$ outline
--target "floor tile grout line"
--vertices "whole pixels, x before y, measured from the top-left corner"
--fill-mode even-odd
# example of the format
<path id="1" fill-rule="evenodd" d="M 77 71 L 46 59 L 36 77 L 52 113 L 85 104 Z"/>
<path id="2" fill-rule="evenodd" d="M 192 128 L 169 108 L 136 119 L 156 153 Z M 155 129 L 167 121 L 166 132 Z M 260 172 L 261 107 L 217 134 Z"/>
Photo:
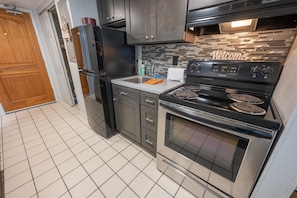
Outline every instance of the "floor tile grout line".
<path id="1" fill-rule="evenodd" d="M 1 151 L 0 156 L 1 159 L 0 160 L 1 165 L 0 163 L 0 170 L 3 171 L 4 171 L 4 154 L 3 156 L 4 149 L 3 134 L 3 121 L 2 123 L 3 116 L 0 117 L 1 118 L 0 120 L 1 124 L 0 122 L 1 132 L 0 130 L 1 134 L 1 148 L 0 153 Z M 3 189 L 2 190 L 3 192 Z"/>
<path id="2" fill-rule="evenodd" d="M 62 180 L 67 190 L 64 194 L 68 192 L 70 195 L 70 192 L 67 186 L 59 169 L 58 170 L 58 166 L 53 158 L 55 156 L 52 156 L 51 152 L 50 152 L 48 147 L 45 142 L 43 136 L 40 132 L 38 129 L 38 131 L 40 135 L 44 145 L 47 148 L 47 152 L 49 153 L 51 159 L 55 165 L 56 166 L 51 169 L 45 172 L 41 175 L 37 176 L 39 177 L 51 170 L 55 168 L 58 172 L 60 176 L 60 178 L 56 180 L 47 186 L 43 188 L 43 189 L 39 191 L 41 192 L 42 191 L 51 185 L 56 182 L 60 179 Z M 64 140 L 59 133 L 55 128 L 42 109 L 40 107 L 40 110 L 47 119 L 48 123 L 53 126 L 53 128 L 58 134 L 63 141 L 67 146 L 70 151 L 70 146 L 69 148 L 67 144 L 66 144 Z M 31 116 L 32 117 L 33 117 L 31 112 L 29 112 Z M 36 188 L 37 195 L 39 193 Z M 34 120 L 33 118 L 33 122 L 36 124 Z M 62 152 L 64 152 L 63 150 Z"/>
<path id="3" fill-rule="evenodd" d="M 1 165 L 0 163 L 0 167 L 1 175 L 0 173 L 1 180 L 1 184 L 0 182 L 1 188 L 0 193 L 0 197 L 5 197 L 4 175 L 4 157 L 3 152 L 4 152 L 3 135 L 3 128 L 2 130 L 3 124 L 3 118 L 1 115 L 0 119 L 0 123 L 1 131 L 0 129 L 1 135 L 1 142 L 0 159 L 1 157 L 0 161 Z"/>
<path id="4" fill-rule="evenodd" d="M 30 113 L 32 120 L 34 123 L 34 124 L 38 131 L 39 135 L 40 135 L 44 145 L 47 149 L 48 153 L 50 154 L 51 158 L 53 161 L 54 164 L 55 162 L 52 158 L 52 156 L 42 137 L 42 135 L 41 135 L 39 130 L 38 129 L 34 120 L 30 112 L 28 111 Z M 28 156 L 26 151 L 28 150 L 25 148 L 24 149 L 26 153 L 27 158 L 29 165 L 29 169 L 30 169 L 33 181 L 34 181 L 35 177 L 34 177 L 32 173 L 32 169 L 31 168 L 35 167 L 37 164 L 35 166 L 31 166 L 29 160 Z M 56 164 L 55 163 L 55 167 L 43 173 L 44 174 L 49 171 L 55 168 L 56 167 L 58 171 L 59 171 L 59 170 Z M 48 185 L 48 186 L 41 190 L 41 191 L 43 190 L 52 184 L 60 179 L 59 177 L 59 179 Z M 35 185 L 36 195 L 38 196 L 38 192 L 36 187 Z M 22 139 L 23 145 L 24 148 L 25 146 L 23 139 Z M 61 178 L 63 181 L 64 183 L 63 177 L 60 173 Z M 67 187 L 66 183 L 65 185 L 68 190 L 69 194 L 70 193 L 68 188 Z M 21 134 L 21 130 L 19 125 L 19 130 Z M 28 182 L 24 184 L 20 186 L 20 187 L 28 183 Z M 49 121 L 51 120 L 48 120 L 50 124 L 53 124 Z M 45 160 L 39 163 L 39 164 L 45 161 L 47 160 Z M 37 178 L 42 175 L 40 175 L 36 177 Z M 23 138 L 22 134 L 21 137 L 21 138 Z M 66 144 L 64 140 L 63 138 L 64 143 Z M 70 147 L 67 148 L 70 150 Z M 17 189 L 17 188 L 13 190 L 13 191 Z M 81 164 L 80 164 L 81 166 L 83 165 Z M 80 162 L 78 159 L 77 160 Z M 36 155 L 38 155 L 37 153 Z M 32 155 L 31 157 L 33 157 Z M 17 176 L 16 174 L 15 176 Z M 35 184 L 35 182 L 33 183 Z M 58 134 L 58 131 L 57 132 Z"/>
<path id="5" fill-rule="evenodd" d="M 172 196 L 169 192 L 166 191 L 163 187 L 158 184 L 158 182 L 164 174 L 161 175 L 156 182 L 149 177 L 144 171 L 149 164 L 155 159 L 153 158 L 152 158 L 145 153 L 143 149 L 137 147 L 137 154 L 130 159 L 131 158 L 128 159 L 124 156 L 122 152 L 130 146 L 134 146 L 134 142 L 128 141 L 127 139 L 127 146 L 124 147 L 119 150 L 115 149 L 115 147 L 113 147 L 118 141 L 122 140 L 126 141 L 126 138 L 120 135 L 119 136 L 119 140 L 112 142 L 105 141 L 109 146 L 102 150 L 98 153 L 91 147 L 105 139 L 102 139 L 98 142 L 92 145 L 89 145 L 89 144 L 86 140 L 93 137 L 91 137 L 85 138 L 81 136 L 83 133 L 82 134 L 78 133 L 77 128 L 75 129 L 72 128 L 72 131 L 78 135 L 82 141 L 84 141 L 87 145 L 87 149 L 89 149 L 93 150 L 96 154 L 92 157 L 86 161 L 82 162 L 76 157 L 77 155 L 78 154 L 86 150 L 86 149 L 76 154 L 73 153 L 70 146 L 68 146 L 66 142 L 68 140 L 64 140 L 61 136 L 60 132 L 56 129 L 54 128 L 55 130 L 62 139 L 62 143 L 65 143 L 67 147 L 76 159 L 81 167 L 85 170 L 88 176 L 92 179 L 90 175 L 101 167 L 101 166 L 89 174 L 86 170 L 83 165 L 84 164 L 88 161 L 98 156 L 104 163 L 103 165 L 106 164 L 114 173 L 108 180 L 104 182 L 101 186 L 103 185 L 115 175 L 119 177 L 126 185 L 126 187 L 117 195 L 120 196 L 123 192 L 124 190 L 128 188 L 139 197 L 131 188 L 129 184 L 130 184 L 134 181 L 137 176 L 142 173 L 152 180 L 154 184 L 151 189 L 150 189 L 146 195 L 147 196 L 155 186 L 156 184 L 166 192 Z M 140 171 L 132 181 L 128 184 L 126 184 L 118 174 L 119 171 L 123 169 L 128 163 L 130 163 L 134 166 Z M 126 161 L 128 162 L 119 169 L 115 171 L 108 165 L 108 162 L 115 158 L 115 157 L 119 155 L 121 155 L 124 159 L 128 160 Z M 141 153 L 145 155 L 150 158 L 150 161 L 141 169 L 136 166 L 132 161 L 136 156 L 140 154 Z M 111 147 L 118 153 L 107 161 L 102 160 L 102 159 L 99 154 L 108 148 Z M 69 111 L 62 105 L 63 109 L 66 109 L 69 113 L 73 115 L 84 125 L 87 125 L 78 118 L 79 114 L 76 116 L 77 112 L 73 111 Z M 49 153 L 55 165 L 56 166 L 49 170 L 51 170 L 56 167 L 58 166 L 53 159 L 53 157 L 49 150 L 48 146 L 44 143 L 43 138 L 42 139 L 47 150 L 45 150 Z M 60 196 L 63 196 L 68 193 L 71 197 L 70 188 L 69 190 L 66 184 L 65 184 L 67 191 Z M 98 190 L 105 196 L 100 189 L 101 188 L 97 188 L 96 190 L 91 193 L 88 197 L 95 193 Z M 73 188 L 87 178 L 86 176 L 84 179 L 83 179 L 71 188 L 72 189 Z M 57 111 L 55 107 L 50 107 L 58 114 L 61 118 L 61 116 Z M 176 196 L 177 193 L 181 187 L 180 185 L 173 197 Z M 69 125 L 66 120 L 63 119 L 65 124 Z M 51 121 L 47 118 L 47 121 L 52 125 Z M 43 137 L 43 136 L 38 129 L 38 133 Z M 65 176 L 59 178 L 60 180 L 61 178 L 64 183 L 63 177 Z M 41 109 L 40 109 L 43 113 L 45 111 Z M 96 183 L 93 181 L 96 186 L 98 187 Z M 55 156 L 57 155 L 59 154 L 55 154 Z M 48 186 L 44 188 L 44 189 L 48 187 Z M 72 139 L 71 137 L 69 140 Z M 25 150 L 27 151 L 26 147 Z M 27 159 L 29 159 L 28 156 Z"/>
<path id="6" fill-rule="evenodd" d="M 64 143 L 67 145 L 67 146 L 70 151 L 74 156 L 79 163 L 80 165 L 84 170 L 87 174 L 88 176 L 86 177 L 89 177 L 97 187 L 100 191 L 101 191 L 97 185 L 96 183 L 88 172 L 83 165 L 79 160 L 76 155 L 78 154 L 74 154 L 72 150 L 71 151 L 71 147 L 68 146 L 64 140 L 63 138 Z M 57 166 L 57 165 L 56 166 L 62 178 L 64 183 L 65 183 L 66 188 L 67 188 L 70 195 L 71 195 L 70 190 L 72 189 L 84 180 L 85 178 L 83 179 L 75 185 L 69 189 L 68 188 L 63 178 L 64 177 L 69 174 L 73 171 L 75 170 L 75 169 L 66 174 L 67 175 L 62 176 Z M 51 106 L 58 115 L 60 116 L 56 110 Z M 70 126 L 77 135 L 79 134 Z M 94 151 L 90 146 L 86 143 L 90 149 L 91 148 Z M 65 122 L 66 123 L 68 124 L 63 118 L 62 118 Z M 85 142 L 83 138 L 79 137 L 84 141 Z M 98 157 L 102 158 L 99 156 L 98 156 Z M 58 130 L 57 132 L 59 133 Z M 60 133 L 59 135 L 61 136 Z M 98 155 L 96 152 L 95 153 Z M 103 158 L 102 160 L 104 161 Z M 101 193 L 103 194 L 102 191 Z M 83 152 L 82 150 L 81 152 Z M 56 164 L 55 162 L 54 163 Z"/>
<path id="7" fill-rule="evenodd" d="M 116 172 L 109 166 L 108 162 L 114 158 L 116 156 L 118 155 L 116 155 L 110 159 L 106 162 L 103 160 L 104 164 L 108 166 L 114 173 L 113 176 L 112 176 L 102 184 L 101 185 L 101 186 L 97 186 L 97 184 L 93 181 L 101 192 L 100 188 L 103 185 L 110 179 L 115 175 L 116 175 L 128 186 L 130 186 L 124 182 L 122 178 L 118 175 L 117 174 L 117 172 L 121 170 L 124 166 L 119 170 Z M 135 166 L 131 161 L 133 159 L 138 155 L 136 155 L 130 160 L 129 159 L 127 163 L 131 162 L 134 166 Z M 99 157 L 101 158 L 97 152 L 93 150 L 94 149 L 90 147 L 98 156 Z M 138 154 L 141 153 L 142 150 L 141 149 L 138 153 Z M 102 150 L 101 153 L 105 150 L 108 149 L 107 147 L 106 149 Z M 112 145 L 111 145 L 107 142 L 108 145 L 112 147 Z M 143 171 L 141 169 L 139 174 Z M 92 180 L 93 180 L 91 176 L 88 174 Z M 94 171 L 94 172 L 99 169 L 99 168 Z M 123 157 L 126 159 L 124 155 Z M 151 161 L 147 164 L 148 165 Z M 120 151 L 119 154 L 121 154 Z M 103 166 L 102 164 L 101 168 Z M 145 165 L 144 169 L 146 167 Z M 114 147 L 113 149 L 115 150 Z M 79 159 L 78 161 L 80 162 Z M 86 170 L 85 171 L 88 173 Z M 134 178 L 135 179 L 137 176 Z M 131 183 L 133 180 L 130 182 Z M 135 193 L 134 190 L 133 192 Z M 105 196 L 104 193 L 103 195 Z M 129 145 L 131 145 L 130 143 Z M 138 168 L 137 166 L 136 168 Z M 77 183 L 76 185 L 78 185 Z"/>
<path id="8" fill-rule="evenodd" d="M 72 130 L 87 144 L 89 148 L 95 152 L 97 154 L 93 157 L 98 156 L 104 163 L 104 164 L 96 169 L 96 170 L 93 171 L 93 173 L 100 168 L 105 164 L 108 166 L 107 164 L 99 155 L 92 147 L 88 145 L 84 138 L 83 138 L 79 135 L 75 129 Z M 96 186 L 99 191 L 105 196 L 103 192 L 100 189 L 100 185 L 99 187 L 88 172 L 83 165 L 76 156 L 78 154 L 74 155 L 77 160 L 81 166 L 86 172 L 88 176 L 93 182 Z M 73 188 L 81 182 L 78 183 L 74 186 L 70 189 L 72 189 Z M 93 194 L 96 191 L 92 192 L 89 196 Z M 98 143 L 102 141 L 104 141 L 104 139 L 102 139 L 102 140 L 98 142 Z M 102 153 L 105 149 L 101 151 Z M 115 175 L 115 172 L 111 169 L 114 173 Z M 65 175 L 65 176 L 70 173 L 70 172 Z M 67 123 L 63 118 L 62 119 Z M 87 127 L 91 130 L 88 126 Z M 80 153 L 83 152 L 82 150 Z M 54 107 L 53 109 L 55 110 Z M 109 145 L 108 142 L 107 144 Z M 85 178 L 82 180 L 83 181 Z M 70 147 L 69 148 L 70 150 Z"/>
<path id="9" fill-rule="evenodd" d="M 38 131 L 41 136 L 42 140 L 43 141 L 45 146 L 51 157 L 52 158 L 52 157 L 51 153 L 49 152 L 48 148 L 45 143 L 39 130 Z M 59 171 L 59 170 L 54 160 L 52 159 L 58 171 Z M 33 178 L 35 179 L 32 173 L 31 166 L 30 166 L 30 170 L 32 175 L 32 179 Z M 82 167 L 83 167 L 79 160 L 76 158 Z M 33 120 L 34 123 L 36 128 L 37 128 L 35 121 Z M 67 144 L 66 144 L 69 150 L 71 150 L 70 147 L 69 148 Z M 69 193 L 70 193 L 69 190 L 71 190 L 67 188 Z M 29 165 L 30 165 L 30 163 L 28 159 L 28 161 Z M 62 175 L 60 174 L 62 179 L 63 179 Z M 49 119 L 48 121 L 52 124 Z M 25 155 L 27 155 L 27 160 L 28 158 L 29 159 L 27 154 Z M 49 171 L 53 169 L 53 168 L 49 170 L 47 171 Z M 30 115 L 32 114 L 29 111 Z M 38 194 L 37 188 L 36 191 Z M 40 174 L 38 177 L 41 176 Z M 66 183 L 65 186 L 67 187 Z M 90 176 L 89 173 L 88 176 Z M 78 185 L 80 183 L 79 181 Z M 44 190 L 46 188 L 45 186 Z M 45 113 L 44 115 L 46 116 Z M 77 133 L 76 130 L 75 132 Z M 64 139 L 63 140 L 65 143 Z M 26 147 L 25 150 L 26 152 Z M 72 151 L 71 152 L 74 154 Z M 85 171 L 87 172 L 86 169 Z M 74 156 L 76 156 L 75 154 Z M 31 117 L 32 119 L 32 116 Z M 24 147 L 24 144 L 23 145 Z M 36 189 L 36 186 L 35 187 Z"/>
<path id="10" fill-rule="evenodd" d="M 23 144 L 24 150 L 25 150 L 26 158 L 27 158 L 26 160 L 28 161 L 29 167 L 30 172 L 34 186 L 37 197 L 38 198 L 37 189 L 34 179 L 33 173 L 30 165 L 29 159 L 26 148 L 25 147 L 25 146 L 22 134 L 21 135 L 21 130 L 18 119 L 17 114 L 16 112 L 15 114 L 19 128 L 20 133 Z M 29 112 L 28 110 L 24 110 L 23 112 L 27 112 L 25 111 Z M 15 188 L 13 191 L 10 192 L 12 192 L 16 190 Z M 31 181 L 27 182 L 28 183 Z"/>
<path id="11" fill-rule="evenodd" d="M 115 173 L 127 186 L 128 187 L 139 197 L 139 196 L 136 192 L 135 193 L 133 189 L 131 189 L 130 184 L 142 173 L 146 176 L 151 180 L 152 180 L 155 185 L 155 181 L 154 181 L 147 176 L 143 171 L 146 167 L 150 164 L 153 159 L 151 159 L 151 160 L 143 169 L 143 170 L 140 170 L 137 166 L 136 167 L 132 161 L 140 152 L 141 154 L 141 151 L 139 151 L 138 154 L 136 154 L 131 160 L 127 160 L 129 161 L 120 169 Z M 129 182 L 129 184 L 126 184 L 125 180 L 124 182 L 123 180 L 117 173 L 125 167 L 128 163 L 130 163 L 140 171 L 132 180 L 132 181 Z M 125 188 L 116 196 L 118 197 L 125 189 Z M 148 191 L 148 193 L 150 192 L 152 188 Z M 106 183 L 111 177 L 105 182 Z M 122 154 L 120 153 L 119 153 L 120 155 Z M 123 156 L 124 158 L 126 157 L 124 156 Z M 110 158 L 109 162 L 111 160 Z M 101 187 L 103 185 L 102 183 Z"/>
<path id="12" fill-rule="evenodd" d="M 45 143 L 45 141 L 44 143 L 45 147 L 46 147 L 49 154 L 52 160 L 55 165 L 55 167 L 57 170 L 60 176 L 60 178 L 63 182 L 67 190 L 64 194 L 67 192 L 71 195 L 70 190 L 67 185 L 66 182 L 65 182 L 63 177 L 67 175 L 65 175 L 63 176 L 60 171 L 57 164 L 53 158 L 55 156 L 52 156 L 52 155 Z M 66 145 L 70 151 L 74 156 L 75 158 L 75 155 L 70 148 L 66 143 L 60 134 L 59 131 L 57 131 L 50 120 L 49 120 L 47 115 L 45 114 L 43 109 L 40 109 L 41 111 L 47 119 L 48 121 L 53 127 L 63 141 Z M 45 189 L 49 186 L 53 184 L 52 182 L 51 184 L 46 187 L 40 191 L 40 192 Z M 41 133 L 41 137 L 44 137 L 42 135 Z M 45 140 L 42 138 L 43 141 Z M 62 152 L 64 152 L 63 150 Z"/>

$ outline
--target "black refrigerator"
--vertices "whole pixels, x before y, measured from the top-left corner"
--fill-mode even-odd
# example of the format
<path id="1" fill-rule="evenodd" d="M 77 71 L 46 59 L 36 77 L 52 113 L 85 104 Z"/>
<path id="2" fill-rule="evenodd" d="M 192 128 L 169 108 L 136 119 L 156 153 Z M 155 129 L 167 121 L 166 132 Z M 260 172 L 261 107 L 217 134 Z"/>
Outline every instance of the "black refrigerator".
<path id="1" fill-rule="evenodd" d="M 102 136 L 107 138 L 116 133 L 116 127 L 113 102 L 112 86 L 111 79 L 135 75 L 136 74 L 135 59 L 135 47 L 126 45 L 126 33 L 119 30 L 106 27 L 101 27 L 90 24 L 75 27 L 71 30 L 79 71 L 81 81 L 85 104 L 88 122 L 92 129 Z"/>

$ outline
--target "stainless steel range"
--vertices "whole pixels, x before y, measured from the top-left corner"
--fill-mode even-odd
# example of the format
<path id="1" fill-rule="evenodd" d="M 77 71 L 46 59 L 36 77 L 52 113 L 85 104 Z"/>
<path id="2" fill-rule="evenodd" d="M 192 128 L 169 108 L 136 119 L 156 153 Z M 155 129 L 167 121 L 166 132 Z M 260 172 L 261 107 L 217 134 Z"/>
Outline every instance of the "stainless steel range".
<path id="1" fill-rule="evenodd" d="M 157 162 L 157 168 L 190 191 L 198 197 L 248 197 L 250 194 L 276 135 L 280 131 L 282 124 L 271 97 L 281 73 L 282 64 L 274 62 L 212 62 L 190 61 L 188 65 L 186 82 L 183 86 L 160 95 L 158 129 Z"/>

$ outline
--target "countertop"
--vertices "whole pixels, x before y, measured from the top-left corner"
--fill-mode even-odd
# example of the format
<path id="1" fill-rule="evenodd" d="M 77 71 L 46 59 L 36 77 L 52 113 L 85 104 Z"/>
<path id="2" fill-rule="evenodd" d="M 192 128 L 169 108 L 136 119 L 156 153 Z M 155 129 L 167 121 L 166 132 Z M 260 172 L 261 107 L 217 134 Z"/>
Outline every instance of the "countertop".
<path id="1" fill-rule="evenodd" d="M 173 81 L 164 79 L 163 78 L 164 82 L 153 85 L 146 84 L 142 83 L 135 83 L 124 81 L 138 76 L 136 75 L 137 76 L 132 76 L 121 78 L 111 80 L 112 83 L 115 84 L 131 88 L 156 94 L 160 94 L 168 90 L 173 89 L 182 85 L 185 82 Z M 146 76 L 144 77 L 148 77 L 150 76 Z"/>

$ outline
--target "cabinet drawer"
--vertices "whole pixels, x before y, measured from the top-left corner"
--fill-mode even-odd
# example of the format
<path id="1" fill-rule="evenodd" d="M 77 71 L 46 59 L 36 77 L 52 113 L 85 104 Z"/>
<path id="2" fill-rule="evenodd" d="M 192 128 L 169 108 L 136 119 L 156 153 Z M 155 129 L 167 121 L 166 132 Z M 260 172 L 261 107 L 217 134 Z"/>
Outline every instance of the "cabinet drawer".
<path id="1" fill-rule="evenodd" d="M 156 153 L 157 138 L 157 134 L 147 129 L 142 127 L 142 145 L 146 148 L 154 153 Z"/>
<path id="2" fill-rule="evenodd" d="M 145 105 L 151 108 L 157 109 L 158 107 L 158 97 L 159 99 L 158 95 L 146 92 L 141 92 L 141 104 Z"/>
<path id="3" fill-rule="evenodd" d="M 158 115 L 158 111 L 155 109 L 153 109 L 143 105 L 141 105 L 141 124 L 142 126 L 155 132 L 157 131 Z"/>
<path id="4" fill-rule="evenodd" d="M 115 98 L 119 98 L 132 101 L 139 103 L 140 99 L 140 95 L 138 90 L 133 89 L 126 87 L 117 85 L 113 85 L 113 93 Z"/>

